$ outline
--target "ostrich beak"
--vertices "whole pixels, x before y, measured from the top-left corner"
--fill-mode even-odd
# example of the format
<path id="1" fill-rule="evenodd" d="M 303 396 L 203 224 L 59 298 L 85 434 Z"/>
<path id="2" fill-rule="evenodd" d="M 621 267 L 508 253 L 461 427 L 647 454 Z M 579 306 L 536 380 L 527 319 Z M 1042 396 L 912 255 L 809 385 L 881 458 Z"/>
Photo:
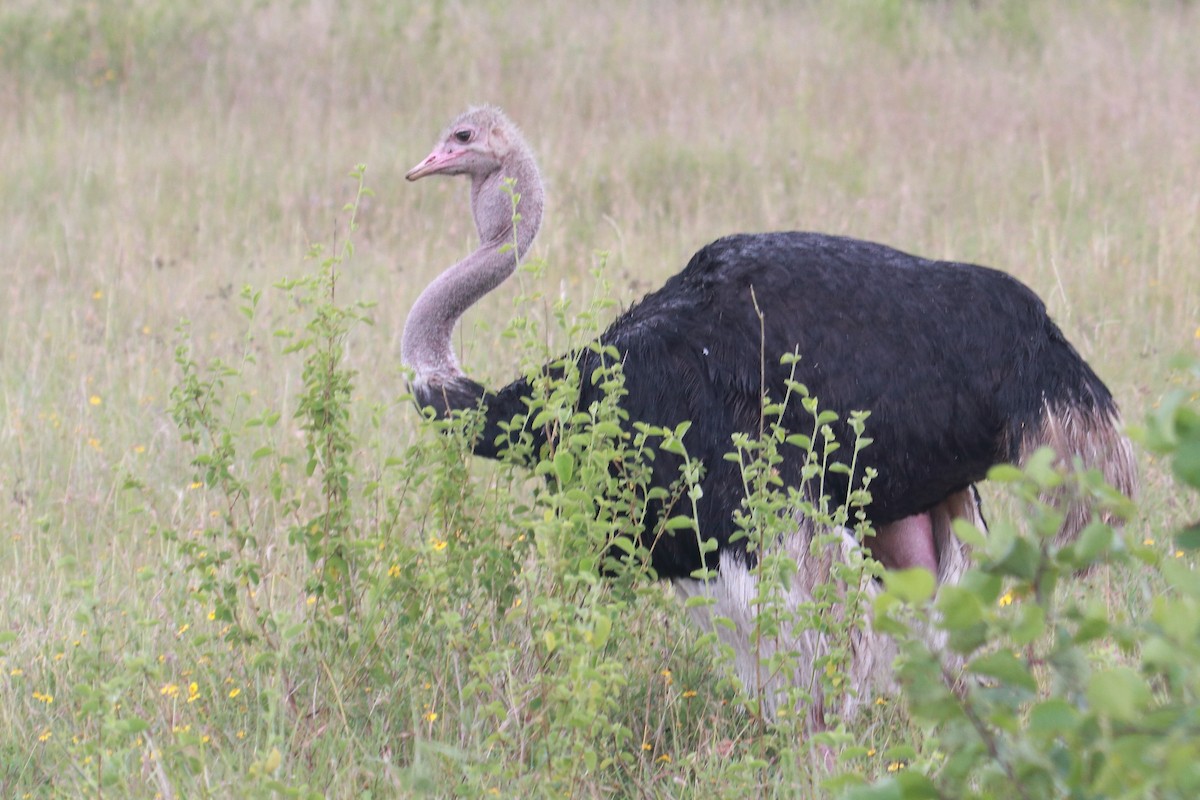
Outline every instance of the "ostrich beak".
<path id="1" fill-rule="evenodd" d="M 468 152 L 464 150 L 449 151 L 441 149 L 435 149 L 428 157 L 408 171 L 405 176 L 408 181 L 414 181 L 426 176 L 440 172 L 448 168 Z"/>

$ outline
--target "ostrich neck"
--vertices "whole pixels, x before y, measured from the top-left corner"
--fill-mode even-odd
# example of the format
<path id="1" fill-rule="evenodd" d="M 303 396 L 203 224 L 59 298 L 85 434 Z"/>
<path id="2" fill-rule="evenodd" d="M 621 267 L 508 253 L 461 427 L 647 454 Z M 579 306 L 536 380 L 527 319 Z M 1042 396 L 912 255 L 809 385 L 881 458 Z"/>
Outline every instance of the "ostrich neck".
<path id="1" fill-rule="evenodd" d="M 481 240 L 481 246 L 466 258 L 447 269 L 428 285 L 414 304 L 404 329 L 401 349 L 403 362 L 414 370 L 416 384 L 444 385 L 464 376 L 452 348 L 452 334 L 455 324 L 466 310 L 509 277 L 527 253 L 538 231 L 542 213 L 542 188 L 536 166 L 528 154 L 520 154 L 491 174 L 472 180 L 471 205 Z M 517 207 L 518 217 L 514 238 L 512 203 L 504 182 L 505 176 L 516 180 L 514 191 L 520 195 Z"/>

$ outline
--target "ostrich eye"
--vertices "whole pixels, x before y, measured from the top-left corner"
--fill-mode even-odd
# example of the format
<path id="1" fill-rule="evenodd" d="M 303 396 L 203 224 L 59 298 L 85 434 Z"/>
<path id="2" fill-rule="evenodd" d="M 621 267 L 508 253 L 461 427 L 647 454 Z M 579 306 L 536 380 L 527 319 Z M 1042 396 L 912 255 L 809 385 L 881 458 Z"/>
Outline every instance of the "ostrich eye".
<path id="1" fill-rule="evenodd" d="M 464 144 L 470 141 L 472 135 L 470 130 L 464 129 L 455 132 L 453 135 L 457 141 Z"/>

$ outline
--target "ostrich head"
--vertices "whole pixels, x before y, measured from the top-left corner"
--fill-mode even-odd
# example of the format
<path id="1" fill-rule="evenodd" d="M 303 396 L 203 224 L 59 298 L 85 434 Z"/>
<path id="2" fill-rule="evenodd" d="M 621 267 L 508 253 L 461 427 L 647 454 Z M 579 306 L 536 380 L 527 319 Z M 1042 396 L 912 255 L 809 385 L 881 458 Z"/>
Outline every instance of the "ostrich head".
<path id="1" fill-rule="evenodd" d="M 415 370 L 415 384 L 446 384 L 462 377 L 449 340 L 454 325 L 465 310 L 509 276 L 530 248 L 540 225 L 543 203 L 543 190 L 537 166 L 518 128 L 498 108 L 487 106 L 470 109 L 458 117 L 445 129 L 431 153 L 405 175 L 410 182 L 431 175 L 467 175 L 471 181 L 471 207 L 481 243 L 474 253 L 442 273 L 417 299 L 407 321 L 402 344 L 402 360 Z"/>
<path id="2" fill-rule="evenodd" d="M 455 119 L 443 132 L 432 152 L 420 163 L 412 168 L 406 175 L 407 180 L 414 181 L 432 174 L 486 176 L 500 168 L 504 158 L 511 150 L 511 132 L 516 128 L 500 110 L 493 107 L 481 107 L 468 110 Z"/>
<path id="3" fill-rule="evenodd" d="M 514 211 L 511 198 L 504 188 L 504 179 L 514 180 L 514 190 L 521 195 L 520 212 L 526 224 L 517 226 L 519 246 L 523 252 L 531 242 L 541 217 L 542 189 L 535 162 L 517 126 L 498 108 L 486 106 L 470 109 L 459 116 L 444 130 L 432 152 L 405 175 L 411 182 L 430 175 L 465 175 L 471 178 L 471 208 L 483 244 L 512 240 Z"/>

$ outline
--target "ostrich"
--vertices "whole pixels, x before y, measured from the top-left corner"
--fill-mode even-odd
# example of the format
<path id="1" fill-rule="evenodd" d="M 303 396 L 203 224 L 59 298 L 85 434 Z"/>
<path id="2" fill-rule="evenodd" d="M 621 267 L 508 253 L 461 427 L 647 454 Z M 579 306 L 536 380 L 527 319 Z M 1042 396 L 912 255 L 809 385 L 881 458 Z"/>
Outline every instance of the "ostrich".
<path id="1" fill-rule="evenodd" d="M 885 569 L 924 567 L 946 582 L 962 569 L 962 550 L 948 529 L 955 516 L 980 520 L 973 486 L 996 463 L 1020 462 L 1042 444 L 1051 446 L 1067 464 L 1076 456 L 1123 492 L 1131 493 L 1136 473 L 1112 394 L 1053 323 L 1036 293 L 1003 272 L 976 265 L 927 260 L 875 243 L 806 231 L 728 235 L 701 248 L 682 270 L 615 320 L 598 340 L 620 354 L 627 393 L 621 402 L 630 419 L 668 427 L 692 421 L 683 443 L 706 466 L 696 510 L 702 536 L 717 541 L 716 553 L 701 554 L 694 536 L 648 538 L 659 520 L 650 512 L 643 540 L 658 577 L 674 581 L 684 594 L 715 593 L 725 613 L 751 615 L 745 606 L 754 593 L 747 579 L 754 557 L 735 533 L 734 513 L 745 497 L 738 466 L 722 457 L 732 449 L 731 434 L 759 430 L 762 392 L 781 399 L 792 368 L 778 362 L 783 354 L 799 352 L 796 377 L 823 406 L 839 413 L 869 409 L 868 433 L 875 442 L 859 454 L 859 463 L 876 469 L 867 515 L 879 533 L 865 544 Z M 473 450 L 484 457 L 499 457 L 509 441 L 500 425 L 525 412 L 531 385 L 524 378 L 492 391 L 465 376 L 452 349 L 451 332 L 464 311 L 506 279 L 528 252 L 542 221 L 543 191 L 537 165 L 519 129 L 498 108 L 471 108 L 453 121 L 428 156 L 405 175 L 410 182 L 432 175 L 467 175 L 471 182 L 471 207 L 481 243 L 476 251 L 438 276 L 416 300 L 402 334 L 402 360 L 411 370 L 416 403 L 444 415 L 456 410 L 482 408 L 485 423 Z M 587 380 L 603 357 L 589 348 L 579 355 L 582 407 L 601 390 Z M 652 463 L 652 482 L 665 488 L 677 479 L 682 461 L 661 451 Z M 803 456 L 797 447 L 778 467 L 785 484 L 799 486 Z M 1071 508 L 1060 535 L 1069 538 L 1086 522 L 1087 509 Z M 812 421 L 799 407 L 787 409 L 781 424 L 801 431 Z M 831 474 L 824 485 L 835 504 L 845 499 L 846 479 Z M 714 581 L 695 581 L 690 576 L 703 566 L 716 570 Z M 516 222 L 505 180 L 511 179 L 519 196 Z M 842 420 L 833 426 L 839 442 L 853 439 Z M 545 444 L 545 433 L 531 430 L 536 443 Z"/>

